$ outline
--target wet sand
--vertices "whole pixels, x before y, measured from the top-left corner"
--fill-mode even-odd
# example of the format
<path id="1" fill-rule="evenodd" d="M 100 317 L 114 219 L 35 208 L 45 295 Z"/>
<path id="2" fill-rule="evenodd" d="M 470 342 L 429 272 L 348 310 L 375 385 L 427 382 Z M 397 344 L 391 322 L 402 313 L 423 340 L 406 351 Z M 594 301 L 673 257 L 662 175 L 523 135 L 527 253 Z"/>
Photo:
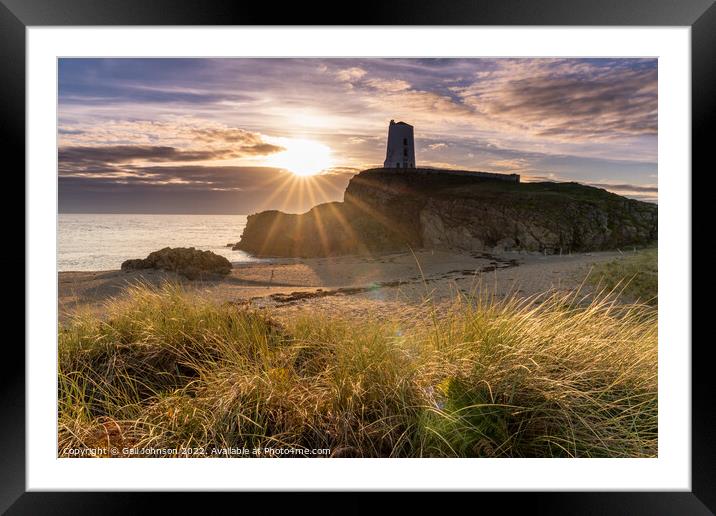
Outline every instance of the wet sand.
<path id="1" fill-rule="evenodd" d="M 101 314 L 104 302 L 120 294 L 126 286 L 141 281 L 157 286 L 167 280 L 179 282 L 190 292 L 220 302 L 230 302 L 274 309 L 274 313 L 285 314 L 306 311 L 331 316 L 365 316 L 392 317 L 397 313 L 407 315 L 423 308 L 427 299 L 431 303 L 446 303 L 460 293 L 472 293 L 485 290 L 498 296 L 530 296 L 552 290 L 569 291 L 579 287 L 593 264 L 620 258 L 627 255 L 615 251 L 564 255 L 548 255 L 517 253 L 453 253 L 433 251 L 420 251 L 369 257 L 352 256 L 308 259 L 277 259 L 260 262 L 235 264 L 230 274 L 223 279 L 190 281 L 173 273 L 151 270 L 127 272 L 117 271 L 59 272 L 59 315 L 61 321 L 77 310 L 88 310 Z"/>

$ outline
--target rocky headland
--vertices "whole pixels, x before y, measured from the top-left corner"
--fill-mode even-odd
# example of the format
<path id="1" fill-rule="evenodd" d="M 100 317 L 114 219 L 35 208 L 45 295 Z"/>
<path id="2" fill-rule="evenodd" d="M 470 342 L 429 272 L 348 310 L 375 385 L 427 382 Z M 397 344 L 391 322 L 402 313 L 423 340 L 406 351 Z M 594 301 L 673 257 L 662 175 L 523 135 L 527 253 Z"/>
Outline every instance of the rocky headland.
<path id="1" fill-rule="evenodd" d="M 547 254 L 606 250 L 653 244 L 657 237 L 658 207 L 653 204 L 626 198 L 601 189 L 580 184 L 547 182 L 525 183 L 492 180 L 477 176 L 416 170 L 369 169 L 353 177 L 344 193 L 344 201 L 321 204 L 302 214 L 288 214 L 273 210 L 250 215 L 241 239 L 234 248 L 260 256 L 301 257 L 333 256 L 351 254 L 376 254 L 414 249 L 433 249 L 463 251 L 529 251 Z"/>

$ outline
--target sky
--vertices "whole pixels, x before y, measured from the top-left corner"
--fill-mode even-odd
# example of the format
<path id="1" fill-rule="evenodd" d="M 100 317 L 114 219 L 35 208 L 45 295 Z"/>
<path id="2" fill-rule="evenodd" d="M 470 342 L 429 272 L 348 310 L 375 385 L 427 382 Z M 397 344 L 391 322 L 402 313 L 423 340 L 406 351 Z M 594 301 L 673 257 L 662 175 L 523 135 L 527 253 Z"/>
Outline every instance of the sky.
<path id="1" fill-rule="evenodd" d="M 657 201 L 657 59 L 488 59 L 264 58 L 206 59 L 63 59 L 59 60 L 58 139 L 59 212 L 68 213 L 205 213 L 248 214 L 268 208 L 300 213 L 321 202 L 341 199 L 349 179 L 363 169 L 382 166 L 385 156 L 388 125 L 392 118 L 414 125 L 417 166 L 522 174 L 522 181 L 577 181 L 641 200 Z"/>

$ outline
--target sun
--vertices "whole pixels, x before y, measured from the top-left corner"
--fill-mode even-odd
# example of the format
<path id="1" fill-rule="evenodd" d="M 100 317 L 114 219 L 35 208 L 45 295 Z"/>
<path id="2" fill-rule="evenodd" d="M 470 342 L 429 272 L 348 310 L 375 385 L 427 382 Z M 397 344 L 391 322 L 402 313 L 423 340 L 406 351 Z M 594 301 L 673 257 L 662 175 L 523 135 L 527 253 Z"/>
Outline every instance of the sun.
<path id="1" fill-rule="evenodd" d="M 314 175 L 332 166 L 333 162 L 331 154 L 331 149 L 327 146 L 312 140 L 294 139 L 282 139 L 280 145 L 286 149 L 271 156 L 268 160 L 268 165 L 286 169 L 298 176 L 309 176 Z"/>

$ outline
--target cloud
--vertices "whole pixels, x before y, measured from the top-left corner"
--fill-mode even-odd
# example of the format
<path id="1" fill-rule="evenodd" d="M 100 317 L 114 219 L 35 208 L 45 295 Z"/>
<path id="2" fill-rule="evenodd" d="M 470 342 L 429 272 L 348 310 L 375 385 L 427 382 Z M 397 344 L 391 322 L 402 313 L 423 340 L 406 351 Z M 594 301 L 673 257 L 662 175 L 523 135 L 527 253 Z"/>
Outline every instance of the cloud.
<path id="1" fill-rule="evenodd" d="M 653 186 L 649 186 L 629 184 L 590 183 L 587 183 L 591 186 L 603 189 L 616 194 L 637 200 L 655 203 L 658 202 L 658 188 Z"/>
<path id="2" fill-rule="evenodd" d="M 168 146 L 119 145 L 109 146 L 79 146 L 61 147 L 58 152 L 58 168 L 60 174 L 66 174 L 74 171 L 87 173 L 104 169 L 108 171 L 115 171 L 119 165 L 131 163 L 194 162 L 224 160 L 250 156 L 261 156 L 282 151 L 282 147 L 266 143 L 258 143 L 254 145 L 242 145 L 227 149 L 183 150 Z"/>
<path id="3" fill-rule="evenodd" d="M 264 149 L 261 153 L 267 154 L 280 151 L 284 149 L 271 145 L 265 143 L 261 135 L 237 128 L 220 126 L 218 127 L 194 128 L 188 129 L 188 133 L 193 137 L 200 141 L 212 143 L 217 142 L 221 142 L 235 144 L 240 144 L 240 148 L 245 149 L 248 153 L 252 150 Z M 271 149 L 266 152 L 266 149 Z"/>
<path id="4" fill-rule="evenodd" d="M 365 81 L 365 84 L 372 88 L 379 90 L 390 92 L 398 92 L 407 90 L 411 88 L 411 86 L 407 81 L 395 79 L 391 80 L 379 79 L 370 79 Z"/>
<path id="5" fill-rule="evenodd" d="M 560 178 L 556 174 L 552 173 L 548 173 L 544 175 L 521 175 L 521 182 L 551 182 L 560 181 Z"/>
<path id="6" fill-rule="evenodd" d="M 186 147 L 195 146 L 197 141 L 210 146 L 225 146 L 230 143 L 235 152 L 253 154 L 262 152 L 266 154 L 282 150 L 265 147 L 266 143 L 262 134 L 216 122 L 189 116 L 171 116 L 160 120 L 97 120 L 93 123 L 75 124 L 63 124 L 60 130 L 60 146 L 89 146 L 129 144 L 145 145 L 161 143 L 163 145 Z"/>
<path id="7" fill-rule="evenodd" d="M 441 142 L 439 143 L 429 144 L 428 147 L 429 148 L 433 150 L 439 150 L 444 149 L 448 147 L 448 144 L 444 143 L 445 142 Z"/>
<path id="8" fill-rule="evenodd" d="M 352 67 L 350 68 L 338 70 L 335 74 L 339 81 L 344 82 L 351 82 L 361 78 L 367 74 L 366 70 L 358 67 Z"/>
<path id="9" fill-rule="evenodd" d="M 654 186 L 648 186 L 628 184 L 595 183 L 587 183 L 591 186 L 617 192 L 628 192 L 651 193 L 658 194 L 658 187 Z"/>
<path id="10" fill-rule="evenodd" d="M 571 60 L 506 60 L 498 63 L 495 69 L 477 73 L 475 82 L 469 86 L 453 88 L 467 104 L 489 120 L 528 131 L 536 136 L 566 138 L 616 138 L 626 136 L 657 135 L 657 72 L 655 60 Z"/>
<path id="11" fill-rule="evenodd" d="M 410 73 L 409 77 L 418 79 L 426 73 L 425 64 L 418 66 L 411 60 L 388 59 L 386 60 L 372 60 L 362 62 L 360 67 L 341 68 L 333 72 L 340 82 L 349 87 L 352 99 L 356 100 L 366 108 L 371 109 L 373 113 L 384 113 L 388 119 L 399 117 L 398 113 L 404 113 L 414 122 L 419 119 L 431 120 L 434 124 L 437 120 L 453 116 L 464 116 L 473 113 L 473 109 L 465 105 L 456 97 L 416 87 L 406 78 L 395 78 L 395 69 L 390 69 L 390 76 L 382 76 L 387 63 L 393 66 Z M 346 103 L 346 94 L 341 92 L 343 98 L 335 100 L 341 104 Z"/>
<path id="12" fill-rule="evenodd" d="M 512 159 L 497 159 L 489 161 L 490 169 L 497 172 L 520 172 L 529 168 L 530 166 L 530 160 L 522 158 L 516 158 Z"/>

